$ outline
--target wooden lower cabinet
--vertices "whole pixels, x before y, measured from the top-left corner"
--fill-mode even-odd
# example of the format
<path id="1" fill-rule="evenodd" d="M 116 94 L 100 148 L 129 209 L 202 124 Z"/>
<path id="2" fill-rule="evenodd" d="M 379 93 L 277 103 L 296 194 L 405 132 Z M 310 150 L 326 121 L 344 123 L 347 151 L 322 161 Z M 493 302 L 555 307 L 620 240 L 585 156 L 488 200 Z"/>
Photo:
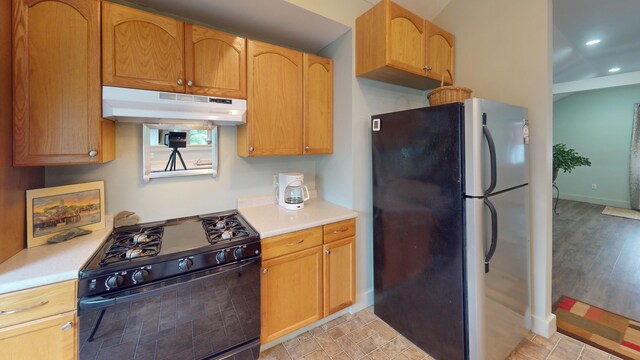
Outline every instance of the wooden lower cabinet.
<path id="1" fill-rule="evenodd" d="M 273 259 L 263 261 L 261 288 L 261 343 L 266 343 L 286 334 L 319 320 L 323 316 L 322 301 L 322 266 L 323 258 L 321 245 L 313 248 L 278 257 Z"/>
<path id="2" fill-rule="evenodd" d="M 355 301 L 355 237 L 351 237 L 344 239 L 329 243 L 323 246 L 324 252 L 323 275 L 324 297 L 324 316 L 327 316 L 352 305 Z"/>
<path id="3" fill-rule="evenodd" d="M 65 360 L 77 358 L 77 330 L 76 311 L 71 311 L 66 313 L 60 314 L 29 322 L 0 329 L 0 359 L 22 360 L 41 359 Z"/>
<path id="4" fill-rule="evenodd" d="M 65 360 L 77 358 L 77 347 L 76 292 L 77 284 L 75 280 L 67 281 L 13 292 L 0 295 L 0 359 L 24 360 L 39 359 Z"/>
<path id="5" fill-rule="evenodd" d="M 261 298 L 261 343 L 265 344 L 352 305 L 355 303 L 355 219 L 348 220 L 262 239 L 263 260 L 262 265 Z"/>

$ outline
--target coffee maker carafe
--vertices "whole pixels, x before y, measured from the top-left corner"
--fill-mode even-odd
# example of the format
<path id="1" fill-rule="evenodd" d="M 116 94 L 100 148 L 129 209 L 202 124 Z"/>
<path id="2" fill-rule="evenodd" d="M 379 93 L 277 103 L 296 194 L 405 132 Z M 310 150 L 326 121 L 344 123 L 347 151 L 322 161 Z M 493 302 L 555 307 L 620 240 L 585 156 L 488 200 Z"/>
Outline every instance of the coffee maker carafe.
<path id="1" fill-rule="evenodd" d="M 278 174 L 278 204 L 283 207 L 290 210 L 296 210 L 304 208 L 304 202 L 310 199 L 308 188 L 304 184 L 304 177 L 303 173 L 291 172 L 289 173 L 282 173 Z"/>

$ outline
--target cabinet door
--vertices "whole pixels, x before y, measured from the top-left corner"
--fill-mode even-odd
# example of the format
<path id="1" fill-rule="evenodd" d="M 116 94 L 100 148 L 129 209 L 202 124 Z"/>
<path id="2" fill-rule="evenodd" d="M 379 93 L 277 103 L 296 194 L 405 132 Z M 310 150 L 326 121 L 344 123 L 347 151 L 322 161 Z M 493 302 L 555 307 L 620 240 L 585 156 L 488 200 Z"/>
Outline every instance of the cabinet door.
<path id="1" fill-rule="evenodd" d="M 171 18 L 104 1 L 103 6 L 102 22 L 103 80 L 104 85 L 177 92 L 184 92 L 184 23 Z"/>
<path id="2" fill-rule="evenodd" d="M 63 314 L 57 315 L 22 324 L 0 329 L 0 359 L 22 360 L 41 359 L 64 360 L 77 359 L 76 338 L 77 325 L 75 311 Z"/>
<path id="3" fill-rule="evenodd" d="M 337 241 L 324 245 L 324 315 L 325 317 L 351 305 L 355 303 L 355 256 L 354 237 L 350 237 L 345 239 Z"/>
<path id="4" fill-rule="evenodd" d="M 190 24 L 185 24 L 185 66 L 187 85 L 187 92 L 194 94 L 240 98 L 246 98 L 246 40 L 241 37 Z"/>
<path id="5" fill-rule="evenodd" d="M 329 154 L 333 152 L 333 72 L 331 59 L 321 57 L 305 53 L 303 54 L 304 84 L 304 94 L 303 98 L 304 106 L 303 129 L 304 154 Z"/>
<path id="6" fill-rule="evenodd" d="M 248 87 L 247 100 L 248 106 L 246 131 L 248 143 L 247 148 L 243 149 L 239 146 L 239 154 L 253 156 L 269 156 L 298 155 L 302 153 L 302 96 L 303 92 L 302 83 L 302 53 L 269 44 L 248 40 Z M 238 133 L 241 137 L 245 130 L 239 128 Z M 239 139 L 239 145 L 244 143 Z"/>
<path id="7" fill-rule="evenodd" d="M 261 289 L 261 343 L 266 343 L 318 320 L 322 317 L 322 247 L 318 246 L 313 248 L 286 255 L 263 262 Z"/>
<path id="8" fill-rule="evenodd" d="M 46 165 L 101 162 L 101 117 L 100 58 L 100 0 L 57 0 L 53 1 L 13 0 L 13 53 L 14 165 Z"/>
<path id="9" fill-rule="evenodd" d="M 453 80 L 452 76 L 454 67 L 454 50 L 455 38 L 453 34 L 447 32 L 441 28 L 425 20 L 426 36 L 426 63 L 429 69 L 426 75 L 441 82 L 444 74 L 444 82 L 447 84 L 452 84 Z M 451 74 L 446 71 L 449 70 Z"/>
<path id="10" fill-rule="evenodd" d="M 425 38 L 424 19 L 412 13 L 393 2 L 389 2 L 389 8 L 388 12 L 389 22 L 389 33 L 387 39 L 389 64 L 397 68 L 414 73 L 424 75 L 425 73 L 425 61 L 424 54 Z"/>

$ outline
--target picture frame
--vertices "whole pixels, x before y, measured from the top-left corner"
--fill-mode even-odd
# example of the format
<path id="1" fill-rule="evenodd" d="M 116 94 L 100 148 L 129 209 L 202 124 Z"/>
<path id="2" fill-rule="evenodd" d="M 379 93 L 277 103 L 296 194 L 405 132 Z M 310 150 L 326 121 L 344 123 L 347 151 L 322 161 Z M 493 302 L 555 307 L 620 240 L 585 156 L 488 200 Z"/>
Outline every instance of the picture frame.
<path id="1" fill-rule="evenodd" d="M 49 238 L 57 234 L 75 227 L 93 231 L 93 230 L 104 229 L 105 223 L 104 180 L 94 182 L 27 190 L 26 192 L 27 244 L 27 248 L 45 244 Z"/>

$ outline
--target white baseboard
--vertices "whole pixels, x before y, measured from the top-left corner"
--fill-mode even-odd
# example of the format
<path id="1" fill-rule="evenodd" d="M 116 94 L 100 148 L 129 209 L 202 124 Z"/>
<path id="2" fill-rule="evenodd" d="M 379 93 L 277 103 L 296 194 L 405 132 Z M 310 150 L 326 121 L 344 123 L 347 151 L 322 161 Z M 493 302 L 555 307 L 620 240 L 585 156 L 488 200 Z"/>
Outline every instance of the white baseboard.
<path id="1" fill-rule="evenodd" d="M 358 312 L 372 305 L 373 305 L 374 301 L 373 293 L 373 289 L 372 288 L 370 289 L 357 295 L 356 299 L 357 299 L 356 303 L 351 307 L 352 311 L 350 312 L 354 313 Z"/>
<path id="2" fill-rule="evenodd" d="M 587 196 L 578 194 L 567 194 L 560 192 L 560 199 L 577 201 L 584 202 L 601 205 L 610 206 L 629 209 L 630 207 L 630 201 L 625 201 L 609 199 L 600 198 Z"/>
<path id="3" fill-rule="evenodd" d="M 555 333 L 557 329 L 556 326 L 556 318 L 555 314 L 549 314 L 549 316 L 545 318 L 542 318 L 535 315 L 531 315 L 532 321 L 532 332 L 533 332 L 546 338 L 548 338 Z"/>

